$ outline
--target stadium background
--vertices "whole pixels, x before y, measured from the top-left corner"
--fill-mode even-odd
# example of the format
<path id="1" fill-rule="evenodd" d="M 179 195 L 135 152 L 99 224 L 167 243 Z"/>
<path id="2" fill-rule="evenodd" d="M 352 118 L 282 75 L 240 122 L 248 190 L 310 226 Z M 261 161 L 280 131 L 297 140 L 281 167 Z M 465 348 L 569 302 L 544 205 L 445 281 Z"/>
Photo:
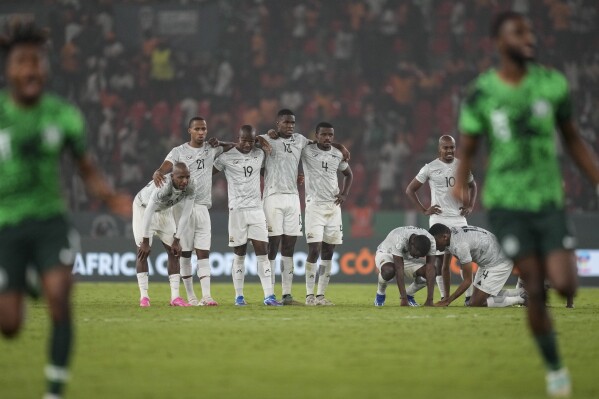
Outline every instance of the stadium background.
<path id="1" fill-rule="evenodd" d="M 599 3 L 591 0 L 568 1 L 554 0 L 401 1 L 379 0 L 325 1 L 236 0 L 126 1 L 47 0 L 42 2 L 4 1 L 0 5 L 0 23 L 13 17 L 32 18 L 49 29 L 51 38 L 51 88 L 81 107 L 87 120 L 90 150 L 117 189 L 134 194 L 145 184 L 171 148 L 187 140 L 187 120 L 199 114 L 208 120 L 209 136 L 232 141 L 240 124 L 250 123 L 261 133 L 272 127 L 277 110 L 287 106 L 297 113 L 298 131 L 310 137 L 317 122 L 327 119 L 336 127 L 337 139 L 351 150 L 354 182 L 344 215 L 345 243 L 336 256 L 337 281 L 373 282 L 372 253 L 389 230 L 403 224 L 429 225 L 426 219 L 414 211 L 403 191 L 420 167 L 436 157 L 436 143 L 440 134 L 455 134 L 458 109 L 466 83 L 494 63 L 488 29 L 493 14 L 508 7 L 529 14 L 537 32 L 539 60 L 562 70 L 570 81 L 577 121 L 587 142 L 598 152 L 599 103 Z M 74 270 L 81 280 L 134 280 L 134 249 L 129 221 L 117 219 L 85 194 L 81 180 L 65 162 L 64 186 L 75 224 L 83 236 L 83 248 Z M 584 284 L 599 285 L 599 253 L 595 230 L 599 222 L 597 195 L 565 155 L 562 159 L 567 205 L 580 239 L 579 270 Z M 225 282 L 230 258 L 226 244 L 226 183 L 221 175 L 215 179 L 213 194 L 213 275 Z M 157 245 L 151 259 L 156 279 L 163 273 L 160 250 Z M 487 226 L 479 201 L 470 224 Z M 305 244 L 301 239 L 297 246 L 296 269 L 301 275 Z M 484 186 L 483 158 L 474 172 L 480 189 Z M 428 187 L 418 193 L 428 202 Z"/>

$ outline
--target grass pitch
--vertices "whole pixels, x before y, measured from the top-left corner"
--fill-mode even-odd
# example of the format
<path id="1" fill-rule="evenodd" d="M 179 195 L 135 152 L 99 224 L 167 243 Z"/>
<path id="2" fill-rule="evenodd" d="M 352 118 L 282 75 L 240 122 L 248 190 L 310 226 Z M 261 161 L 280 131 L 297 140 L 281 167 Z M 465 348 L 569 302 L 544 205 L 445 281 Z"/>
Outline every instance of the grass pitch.
<path id="1" fill-rule="evenodd" d="M 68 398 L 258 398 L 262 399 L 317 398 L 458 398 L 463 399 L 544 398 L 544 367 L 525 326 L 525 310 L 520 308 L 490 309 L 464 309 L 461 301 L 448 308 L 400 308 L 396 287 L 389 286 L 386 307 L 376 309 L 372 304 L 376 285 L 330 285 L 328 295 L 338 306 L 267 308 L 261 304 L 261 290 L 258 284 L 246 284 L 246 297 L 250 305 L 244 308 L 233 307 L 233 284 L 213 284 L 213 295 L 222 305 L 215 308 L 172 308 L 168 306 L 168 283 L 150 283 L 152 308 L 138 308 L 138 290 L 135 284 L 78 284 L 75 295 L 76 339 L 71 381 L 66 392 Z M 574 380 L 574 398 L 598 398 L 599 310 L 599 289 L 581 289 L 573 310 L 563 308 L 565 302 L 552 296 L 552 312 L 559 334 L 561 351 Z M 49 324 L 44 302 L 31 302 L 23 334 L 15 341 L 0 340 L 0 398 L 41 398 L 44 389 L 43 370 Z M 298 278 L 294 289 L 298 299 L 303 290 L 303 281 Z M 415 299 L 423 301 L 422 291 Z"/>

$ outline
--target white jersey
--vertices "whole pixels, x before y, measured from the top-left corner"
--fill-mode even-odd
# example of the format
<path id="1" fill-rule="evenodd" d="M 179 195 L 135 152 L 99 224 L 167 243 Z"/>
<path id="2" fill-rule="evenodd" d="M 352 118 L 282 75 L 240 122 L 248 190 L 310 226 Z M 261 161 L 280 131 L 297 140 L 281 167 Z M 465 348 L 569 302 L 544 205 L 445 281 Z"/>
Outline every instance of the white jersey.
<path id="1" fill-rule="evenodd" d="M 302 135 L 298 133 L 294 133 L 288 138 L 271 139 L 268 135 L 260 135 L 272 146 L 272 152 L 266 157 L 265 168 L 265 175 L 264 198 L 276 194 L 294 194 L 298 195 L 297 181 L 298 173 L 298 167 L 303 149 L 307 146 L 310 141 Z"/>
<path id="2" fill-rule="evenodd" d="M 172 174 L 168 173 L 165 177 L 165 182 L 161 187 L 157 187 L 152 180 L 141 190 L 136 195 L 135 200 L 138 204 L 144 207 L 148 207 L 148 205 L 153 204 L 154 211 L 161 211 L 169 208 L 177 204 L 186 198 L 194 196 L 196 191 L 195 185 L 191 180 L 187 187 L 183 190 L 176 189 L 172 183 Z"/>
<path id="3" fill-rule="evenodd" d="M 262 209 L 262 204 L 260 188 L 260 171 L 264 164 L 264 160 L 265 156 L 262 150 L 254 148 L 247 154 L 243 154 L 235 148 L 233 148 L 218 157 L 214 163 L 214 167 L 220 171 L 224 171 L 227 180 L 228 188 L 228 204 L 229 210 L 239 210 Z"/>
<path id="4" fill-rule="evenodd" d="M 377 252 L 389 253 L 393 255 L 402 257 L 405 261 L 409 260 L 420 259 L 418 258 L 414 258 L 409 252 L 409 240 L 412 235 L 424 235 L 428 237 L 431 243 L 431 247 L 427 256 L 435 256 L 436 252 L 436 245 L 434 237 L 424 229 L 407 225 L 406 227 L 400 227 L 395 229 L 390 232 L 382 243 L 377 247 Z"/>
<path id="5" fill-rule="evenodd" d="M 195 204 L 200 205 L 204 205 L 209 209 L 212 203 L 212 172 L 214 159 L 224 152 L 222 146 L 213 147 L 206 143 L 200 148 L 195 148 L 186 143 L 183 144 L 173 148 L 166 157 L 165 160 L 171 162 L 173 165 L 177 162 L 182 162 L 186 164 L 190 171 L 191 177 L 195 184 L 196 190 Z"/>
<path id="6" fill-rule="evenodd" d="M 301 158 L 305 174 L 306 192 L 306 203 L 330 203 L 336 200 L 335 196 L 340 192 L 337 175 L 337 171 L 343 171 L 347 169 L 349 165 L 343 159 L 342 152 L 332 146 L 328 151 L 319 149 L 317 144 L 307 146 L 303 149 Z"/>
<path id="7" fill-rule="evenodd" d="M 445 217 L 461 216 L 459 208 L 464 205 L 451 195 L 451 189 L 455 184 L 455 175 L 460 161 L 456 157 L 452 163 L 446 163 L 438 159 L 431 162 L 422 167 L 415 179 L 424 184 L 428 179 L 431 192 L 431 205 L 439 205 L 442 212 L 440 216 Z M 469 183 L 473 181 L 473 177 L 470 172 L 468 179 Z"/>
<path id="8" fill-rule="evenodd" d="M 447 249 L 450 253 L 458 258 L 460 264 L 466 264 L 472 262 L 476 262 L 479 267 L 486 268 L 503 264 L 510 261 L 503 254 L 499 243 L 495 235 L 481 228 L 473 226 L 463 226 L 461 227 L 455 227 L 451 228 L 451 236 L 450 243 Z"/>

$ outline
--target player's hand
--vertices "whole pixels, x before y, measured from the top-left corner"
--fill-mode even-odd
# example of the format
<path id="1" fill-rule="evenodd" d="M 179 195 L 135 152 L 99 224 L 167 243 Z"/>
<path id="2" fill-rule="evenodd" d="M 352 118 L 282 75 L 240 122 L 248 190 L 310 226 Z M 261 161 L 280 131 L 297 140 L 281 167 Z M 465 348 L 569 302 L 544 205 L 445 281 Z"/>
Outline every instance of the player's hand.
<path id="1" fill-rule="evenodd" d="M 267 133 L 268 136 L 272 139 L 278 139 L 279 137 L 277 133 L 274 129 L 269 129 Z"/>
<path id="2" fill-rule="evenodd" d="M 171 245 L 171 254 L 176 257 L 180 257 L 182 250 L 182 248 L 180 244 L 180 240 L 176 238 L 175 238 L 172 244 Z"/>
<path id="3" fill-rule="evenodd" d="M 304 174 L 298 174 L 297 183 L 297 184 L 301 186 L 302 185 L 303 185 L 305 181 L 305 177 Z"/>
<path id="4" fill-rule="evenodd" d="M 347 196 L 342 194 L 338 194 L 334 196 L 336 197 L 336 201 L 335 199 L 335 205 L 342 205 L 346 200 Z"/>
<path id="5" fill-rule="evenodd" d="M 208 144 L 212 147 L 215 148 L 219 146 L 220 144 L 219 140 L 217 138 L 213 137 L 212 137 L 208 140 Z"/>
<path id="6" fill-rule="evenodd" d="M 153 175 L 152 178 L 154 182 L 157 187 L 161 187 L 165 181 L 165 176 L 160 170 L 156 170 Z"/>
<path id="7" fill-rule="evenodd" d="M 433 305 L 436 307 L 445 307 L 449 306 L 449 302 L 446 300 L 440 300 Z"/>
<path id="8" fill-rule="evenodd" d="M 424 213 L 426 215 L 441 214 L 442 212 L 442 211 L 439 205 L 433 205 L 427 209 Z"/>
<path id="9" fill-rule="evenodd" d="M 144 262 L 147 258 L 151 252 L 151 248 L 148 242 L 142 241 L 139 246 L 138 249 L 137 254 L 137 258 L 140 262 Z"/>
<path id="10" fill-rule="evenodd" d="M 460 207 L 460 215 L 465 217 L 469 215 L 472 211 L 472 207 Z"/>
<path id="11" fill-rule="evenodd" d="M 428 300 L 424 303 L 424 305 L 422 306 L 430 307 L 434 306 L 432 299 Z"/>
<path id="12" fill-rule="evenodd" d="M 132 200 L 131 196 L 127 194 L 117 193 L 106 199 L 106 203 L 110 210 L 114 213 L 123 217 L 127 217 L 131 216 L 132 210 Z"/>
<path id="13" fill-rule="evenodd" d="M 257 137 L 257 142 L 265 153 L 269 155 L 272 153 L 272 146 L 262 137 Z"/>
<path id="14" fill-rule="evenodd" d="M 400 306 L 409 306 L 409 304 L 407 298 L 400 298 Z"/>
<path id="15" fill-rule="evenodd" d="M 341 151 L 343 158 L 344 161 L 349 161 L 351 156 L 350 152 L 345 146 L 341 145 L 340 151 Z"/>

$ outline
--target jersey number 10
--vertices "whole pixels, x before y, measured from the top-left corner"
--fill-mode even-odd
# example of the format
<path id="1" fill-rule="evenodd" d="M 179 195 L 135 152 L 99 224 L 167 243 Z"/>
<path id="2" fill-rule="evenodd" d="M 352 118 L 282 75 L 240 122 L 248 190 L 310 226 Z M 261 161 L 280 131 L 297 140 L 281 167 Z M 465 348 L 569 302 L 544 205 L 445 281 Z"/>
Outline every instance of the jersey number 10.
<path id="1" fill-rule="evenodd" d="M 455 178 L 453 177 L 445 177 L 446 183 L 446 187 L 453 187 L 455 184 Z"/>

